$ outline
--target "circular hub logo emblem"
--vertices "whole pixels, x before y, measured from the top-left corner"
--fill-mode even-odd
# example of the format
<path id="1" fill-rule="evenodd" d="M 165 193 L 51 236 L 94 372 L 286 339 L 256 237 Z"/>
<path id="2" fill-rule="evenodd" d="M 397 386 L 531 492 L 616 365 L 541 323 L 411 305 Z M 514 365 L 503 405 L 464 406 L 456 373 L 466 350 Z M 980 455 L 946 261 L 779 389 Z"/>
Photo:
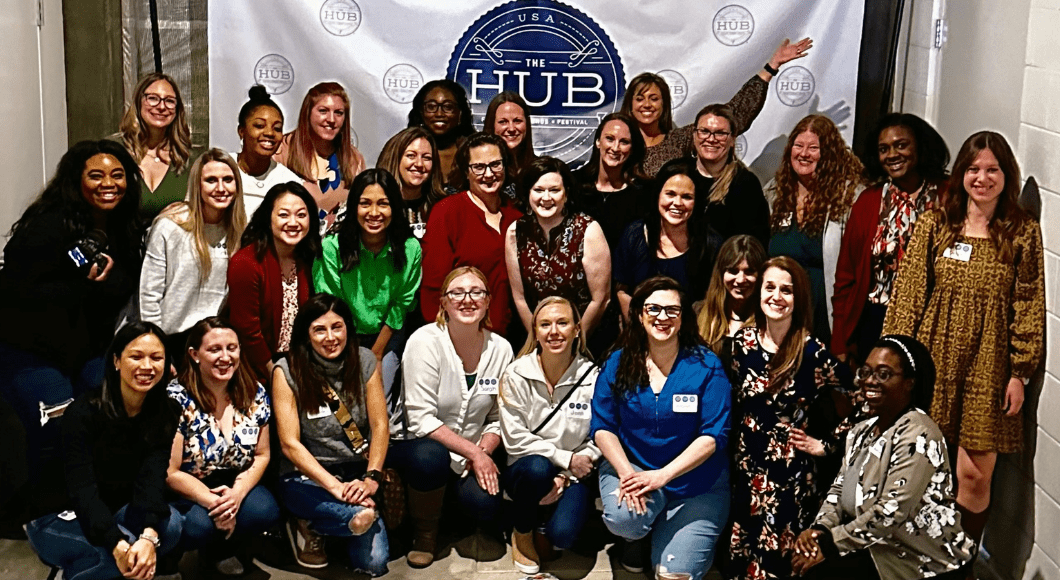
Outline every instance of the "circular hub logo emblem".
<path id="1" fill-rule="evenodd" d="M 320 21 L 325 30 L 336 36 L 347 36 L 354 33 L 360 26 L 362 19 L 362 14 L 359 6 L 354 0 L 326 0 L 320 8 Z"/>
<path id="2" fill-rule="evenodd" d="M 387 70 L 383 77 L 383 90 L 393 100 L 399 103 L 411 103 L 423 84 L 422 74 L 413 66 L 409 64 L 398 64 Z"/>
<path id="3" fill-rule="evenodd" d="M 796 107 L 808 102 L 815 90 L 815 78 L 809 70 L 800 66 L 790 66 L 781 71 L 775 80 L 777 95 L 784 104 L 792 107 Z"/>
<path id="4" fill-rule="evenodd" d="M 290 62 L 280 54 L 270 54 L 259 59 L 254 68 L 254 78 L 256 82 L 264 86 L 272 96 L 285 93 L 294 85 L 294 69 Z"/>
<path id="5" fill-rule="evenodd" d="M 687 81 L 679 72 L 672 70 L 664 70 L 656 73 L 664 79 L 669 87 L 671 95 L 671 105 L 672 109 L 676 109 L 681 106 L 687 97 L 688 91 L 688 86 Z"/>
<path id="6" fill-rule="evenodd" d="M 712 24 L 712 30 L 717 40 L 723 44 L 730 46 L 735 46 L 743 44 L 749 40 L 754 30 L 754 19 L 750 12 L 744 7 L 737 5 L 728 5 L 719 10 L 716 14 Z"/>
<path id="7" fill-rule="evenodd" d="M 611 40 L 597 23 L 578 10 L 555 0 L 514 0 L 491 10 L 474 22 L 461 37 L 449 61 L 447 76 L 466 88 L 476 124 L 480 128 L 490 100 L 499 92 L 507 90 L 519 93 L 530 106 L 535 150 L 539 155 L 552 155 L 576 166 L 588 159 L 592 144 L 592 137 L 601 117 L 618 110 L 625 82 L 621 60 Z"/>

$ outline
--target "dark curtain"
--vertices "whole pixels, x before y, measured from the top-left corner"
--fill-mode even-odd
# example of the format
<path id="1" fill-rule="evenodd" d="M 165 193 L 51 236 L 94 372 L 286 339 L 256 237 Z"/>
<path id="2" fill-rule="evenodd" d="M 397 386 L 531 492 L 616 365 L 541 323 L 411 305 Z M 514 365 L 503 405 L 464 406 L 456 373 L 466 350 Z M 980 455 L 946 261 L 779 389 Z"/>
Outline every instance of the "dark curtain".
<path id="1" fill-rule="evenodd" d="M 905 4 L 905 0 L 865 0 L 865 5 L 859 63 L 853 149 L 860 156 L 864 155 L 866 148 L 865 139 L 882 116 L 889 112 L 893 91 L 899 36 Z"/>

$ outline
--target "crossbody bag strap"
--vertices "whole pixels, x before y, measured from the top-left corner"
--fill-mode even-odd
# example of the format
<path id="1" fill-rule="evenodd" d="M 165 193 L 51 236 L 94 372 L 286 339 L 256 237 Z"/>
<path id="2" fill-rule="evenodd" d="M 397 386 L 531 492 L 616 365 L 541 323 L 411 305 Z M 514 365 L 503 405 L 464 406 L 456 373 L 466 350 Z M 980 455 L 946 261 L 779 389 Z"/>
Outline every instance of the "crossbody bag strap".
<path id="1" fill-rule="evenodd" d="M 328 385 L 328 391 L 330 398 L 338 403 L 338 408 L 334 414 L 351 444 L 352 448 L 355 453 L 364 455 L 367 459 L 369 444 L 362 435 L 351 414 L 339 395 Z"/>
<path id="2" fill-rule="evenodd" d="M 536 435 L 563 407 L 564 403 L 573 395 L 577 388 L 579 388 L 584 380 L 592 370 L 596 368 L 596 364 L 591 364 L 590 366 L 576 382 L 574 385 L 555 408 L 550 413 L 531 433 Z"/>

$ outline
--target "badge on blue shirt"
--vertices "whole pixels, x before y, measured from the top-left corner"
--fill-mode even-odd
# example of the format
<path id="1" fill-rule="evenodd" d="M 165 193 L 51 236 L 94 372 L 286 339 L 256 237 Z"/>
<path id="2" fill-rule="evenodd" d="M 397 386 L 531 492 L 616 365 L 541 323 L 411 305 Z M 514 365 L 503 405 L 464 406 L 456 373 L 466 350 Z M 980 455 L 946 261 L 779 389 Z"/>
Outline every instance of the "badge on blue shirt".
<path id="1" fill-rule="evenodd" d="M 673 395 L 673 411 L 676 413 L 696 413 L 698 410 L 698 395 L 690 394 Z"/>

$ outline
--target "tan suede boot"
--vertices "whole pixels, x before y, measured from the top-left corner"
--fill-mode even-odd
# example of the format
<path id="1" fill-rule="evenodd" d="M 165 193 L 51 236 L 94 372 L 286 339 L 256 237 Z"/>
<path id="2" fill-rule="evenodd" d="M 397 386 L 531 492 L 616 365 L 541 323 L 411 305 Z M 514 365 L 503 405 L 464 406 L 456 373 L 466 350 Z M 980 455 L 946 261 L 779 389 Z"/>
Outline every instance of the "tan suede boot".
<path id="1" fill-rule="evenodd" d="M 513 530 L 512 537 L 512 555 L 515 566 L 522 572 L 528 574 L 536 574 L 540 569 L 540 559 L 534 546 L 533 537 L 533 532 L 521 533 Z"/>
<path id="2" fill-rule="evenodd" d="M 439 522 L 445 493 L 445 486 L 438 489 L 426 492 L 421 492 L 409 487 L 408 491 L 409 513 L 413 527 L 413 545 L 407 556 L 407 561 L 410 567 L 417 568 L 423 568 L 428 566 L 434 561 L 437 539 Z"/>

